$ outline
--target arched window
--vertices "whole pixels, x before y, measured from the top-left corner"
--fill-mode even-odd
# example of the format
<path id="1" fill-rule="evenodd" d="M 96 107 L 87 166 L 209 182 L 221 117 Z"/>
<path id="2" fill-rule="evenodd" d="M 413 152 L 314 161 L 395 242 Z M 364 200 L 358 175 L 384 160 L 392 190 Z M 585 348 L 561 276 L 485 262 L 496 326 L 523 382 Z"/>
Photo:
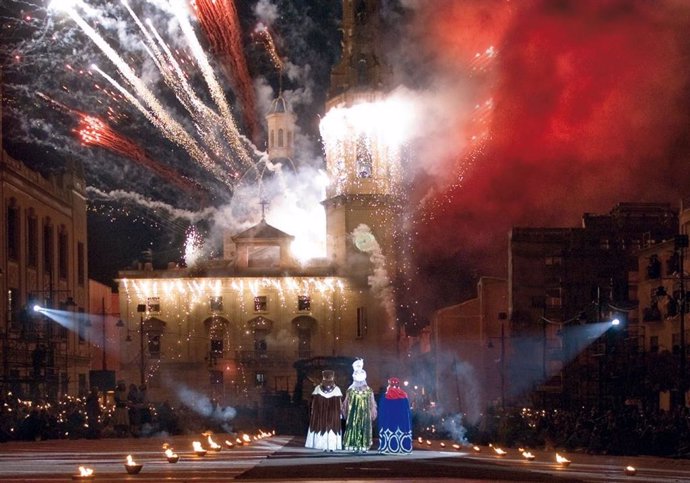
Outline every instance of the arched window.
<path id="1" fill-rule="evenodd" d="M 10 260 L 19 260 L 20 252 L 20 228 L 21 224 L 20 219 L 20 210 L 14 199 L 11 199 L 7 211 L 7 219 L 6 223 L 7 235 L 7 255 Z"/>
<path id="2" fill-rule="evenodd" d="M 362 55 L 358 60 L 357 65 L 357 79 L 358 85 L 364 85 L 368 84 L 368 69 L 367 62 L 366 58 Z"/>
<path id="3" fill-rule="evenodd" d="M 278 132 L 278 147 L 284 147 L 284 134 L 283 129 L 279 129 Z"/>
<path id="4" fill-rule="evenodd" d="M 270 136 L 269 147 L 272 148 L 273 148 L 275 144 L 274 141 L 275 141 L 274 137 L 274 130 L 271 130 L 270 132 Z"/>
<path id="5" fill-rule="evenodd" d="M 297 347 L 298 357 L 303 359 L 311 357 L 311 344 L 312 336 L 316 328 L 316 320 L 309 316 L 299 316 L 292 321 L 294 327 L 297 333 Z"/>

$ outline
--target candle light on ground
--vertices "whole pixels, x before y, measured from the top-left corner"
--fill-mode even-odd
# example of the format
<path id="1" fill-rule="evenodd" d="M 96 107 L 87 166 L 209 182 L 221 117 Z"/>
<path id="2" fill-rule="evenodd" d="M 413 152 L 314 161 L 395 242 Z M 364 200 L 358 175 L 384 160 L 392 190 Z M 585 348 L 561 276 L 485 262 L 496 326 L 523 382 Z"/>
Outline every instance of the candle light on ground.
<path id="1" fill-rule="evenodd" d="M 193 445 L 193 449 L 196 455 L 199 456 L 205 456 L 207 452 L 203 447 L 200 442 L 196 441 L 195 441 L 191 444 Z"/>
<path id="2" fill-rule="evenodd" d="M 174 453 L 172 449 L 168 447 L 165 451 L 165 456 L 169 463 L 177 463 L 179 460 L 179 456 L 175 453 Z"/>
<path id="3" fill-rule="evenodd" d="M 137 464 L 133 459 L 131 455 L 128 455 L 127 458 L 126 465 L 125 463 L 125 468 L 128 474 L 138 474 L 141 470 L 143 466 L 143 464 Z"/>
<path id="4" fill-rule="evenodd" d="M 528 451 L 523 451 L 522 454 L 523 457 L 528 460 L 531 461 L 535 459 L 535 455 Z"/>

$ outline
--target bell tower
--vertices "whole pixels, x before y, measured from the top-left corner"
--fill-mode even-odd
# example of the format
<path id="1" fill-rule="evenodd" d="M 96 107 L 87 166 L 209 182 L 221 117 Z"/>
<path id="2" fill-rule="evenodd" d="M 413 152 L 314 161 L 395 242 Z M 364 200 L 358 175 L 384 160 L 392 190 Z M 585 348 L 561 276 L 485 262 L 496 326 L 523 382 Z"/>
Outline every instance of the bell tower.
<path id="1" fill-rule="evenodd" d="M 271 102 L 271 107 L 266 117 L 268 136 L 268 141 L 267 143 L 269 159 L 273 162 L 284 160 L 292 160 L 294 156 L 294 143 L 295 117 L 281 93 Z"/>
<path id="2" fill-rule="evenodd" d="M 384 122 L 390 71 L 383 61 L 380 51 L 381 24 L 379 0 L 343 0 L 342 41 L 341 60 L 332 68 L 329 95 L 326 105 L 326 113 L 320 124 L 330 182 L 324 203 L 327 221 L 327 256 L 340 274 L 357 274 L 364 268 L 360 266 L 368 261 L 351 234 L 363 223 L 369 227 L 386 260 L 386 268 L 390 278 L 394 275 L 397 268 L 395 230 L 400 230 L 400 179 L 399 150 L 391 142 L 391 126 Z"/>

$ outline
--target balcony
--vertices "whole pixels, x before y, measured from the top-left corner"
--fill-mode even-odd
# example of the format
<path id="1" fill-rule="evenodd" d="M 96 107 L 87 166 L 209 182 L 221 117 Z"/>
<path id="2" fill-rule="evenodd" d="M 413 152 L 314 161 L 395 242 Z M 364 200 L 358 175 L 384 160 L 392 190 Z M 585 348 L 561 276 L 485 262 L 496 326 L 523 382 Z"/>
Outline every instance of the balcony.
<path id="1" fill-rule="evenodd" d="M 290 363 L 289 354 L 287 351 L 255 350 L 248 350 L 244 351 L 236 351 L 235 356 L 238 363 L 251 366 L 259 366 L 264 367 L 285 365 Z"/>

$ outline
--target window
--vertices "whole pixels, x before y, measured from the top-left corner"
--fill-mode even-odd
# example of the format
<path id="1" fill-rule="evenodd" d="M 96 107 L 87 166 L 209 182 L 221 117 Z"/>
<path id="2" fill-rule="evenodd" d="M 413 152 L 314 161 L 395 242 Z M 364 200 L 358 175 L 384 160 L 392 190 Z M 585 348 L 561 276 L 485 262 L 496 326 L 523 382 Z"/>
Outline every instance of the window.
<path id="1" fill-rule="evenodd" d="M 307 328 L 299 328 L 298 331 L 298 357 L 303 358 L 307 358 L 311 357 L 311 330 Z"/>
<path id="2" fill-rule="evenodd" d="M 27 219 L 27 266 L 35 268 L 38 264 L 38 220 L 32 211 Z"/>
<path id="3" fill-rule="evenodd" d="M 19 305 L 19 290 L 16 288 L 9 288 L 7 292 L 7 319 L 9 327 L 16 329 L 20 329 L 20 321 L 19 314 L 20 310 Z"/>
<path id="4" fill-rule="evenodd" d="M 267 297 L 265 296 L 255 296 L 254 299 L 254 311 L 257 312 L 262 312 L 267 311 Z"/>
<path id="5" fill-rule="evenodd" d="M 83 308 L 79 308 L 77 317 L 78 329 L 78 340 L 81 345 L 86 341 L 86 336 L 87 320 Z"/>
<path id="6" fill-rule="evenodd" d="M 148 333 L 148 351 L 151 357 L 160 357 L 161 345 L 161 336 L 158 334 L 152 334 Z"/>
<path id="7" fill-rule="evenodd" d="M 212 355 L 218 356 L 222 356 L 223 352 L 223 340 L 221 339 L 212 339 L 210 342 L 211 347 L 210 350 Z"/>
<path id="8" fill-rule="evenodd" d="M 661 274 L 661 263 L 657 255 L 651 255 L 649 259 L 649 263 L 647 267 L 647 279 L 656 279 L 660 278 Z"/>
<path id="9" fill-rule="evenodd" d="M 287 146 L 290 147 L 292 146 L 292 133 L 291 131 L 287 131 Z"/>
<path id="10" fill-rule="evenodd" d="M 256 372 L 255 375 L 255 385 L 258 386 L 264 386 L 266 383 L 266 374 L 263 372 Z"/>
<path id="11" fill-rule="evenodd" d="M 357 139 L 356 148 L 356 173 L 359 178 L 368 178 L 372 177 L 373 165 L 373 161 L 368 140 L 365 134 L 361 134 Z"/>
<path id="12" fill-rule="evenodd" d="M 284 133 L 283 129 L 279 129 L 278 132 L 278 147 L 283 147 L 284 145 Z"/>
<path id="13" fill-rule="evenodd" d="M 160 313 L 161 309 L 160 308 L 160 298 L 158 297 L 148 297 L 147 300 L 147 305 L 146 310 L 150 313 Z"/>
<path id="14" fill-rule="evenodd" d="M 659 350 L 659 337 L 657 336 L 651 336 L 650 339 L 650 346 L 649 348 L 650 352 L 657 353 Z"/>
<path id="15" fill-rule="evenodd" d="M 59 233 L 58 238 L 58 253 L 59 257 L 58 264 L 58 271 L 60 279 L 67 279 L 68 275 L 68 237 L 66 229 L 64 226 L 62 226 Z"/>
<path id="16" fill-rule="evenodd" d="M 19 260 L 20 252 L 20 211 L 13 199 L 7 209 L 7 255 L 10 260 Z"/>
<path id="17" fill-rule="evenodd" d="M 298 311 L 310 311 L 311 309 L 311 301 L 309 296 L 307 295 L 302 295 L 298 296 Z"/>
<path id="18" fill-rule="evenodd" d="M 213 311 L 222 311 L 223 309 L 223 300 L 222 296 L 211 296 L 209 300 L 210 310 Z"/>
<path id="19" fill-rule="evenodd" d="M 78 242 L 77 247 L 77 277 L 78 285 L 84 286 L 85 280 L 85 257 L 84 242 Z"/>
<path id="20" fill-rule="evenodd" d="M 560 308 L 562 305 L 562 294 L 560 288 L 547 289 L 546 302 L 546 306 L 550 308 Z"/>
<path id="21" fill-rule="evenodd" d="M 82 373 L 78 373 L 78 386 L 79 394 L 84 394 L 88 391 L 86 374 Z"/>
<path id="22" fill-rule="evenodd" d="M 224 375 L 222 371 L 218 370 L 209 370 L 210 382 L 211 385 L 222 385 L 224 381 Z"/>
<path id="23" fill-rule="evenodd" d="M 367 316 L 365 307 L 357 307 L 357 314 L 356 337 L 359 338 L 363 338 L 367 331 Z"/>
<path id="24" fill-rule="evenodd" d="M 53 227 L 49 222 L 44 225 L 43 234 L 43 248 L 44 252 L 43 255 L 44 269 L 45 273 L 52 275 L 53 269 L 54 254 L 53 237 Z"/>

